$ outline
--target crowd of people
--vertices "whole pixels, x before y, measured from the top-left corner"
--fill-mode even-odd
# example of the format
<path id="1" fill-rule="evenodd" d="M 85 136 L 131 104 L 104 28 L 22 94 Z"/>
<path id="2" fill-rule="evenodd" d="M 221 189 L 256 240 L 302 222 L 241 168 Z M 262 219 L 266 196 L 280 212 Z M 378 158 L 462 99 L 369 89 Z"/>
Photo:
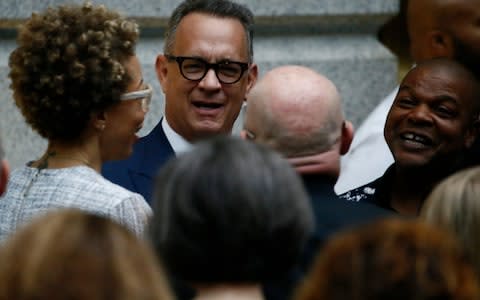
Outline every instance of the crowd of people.
<path id="1" fill-rule="evenodd" d="M 332 81 L 309 67 L 293 65 L 278 66 L 259 78 L 253 51 L 254 16 L 247 6 L 228 0 L 185 0 L 175 8 L 166 26 L 164 50 L 156 57 L 155 68 L 165 99 L 165 114 L 148 136 L 138 137 L 152 97 L 152 87 L 144 80 L 136 50 L 140 29 L 136 22 L 105 6 L 91 3 L 52 6 L 31 16 L 18 30 L 17 46 L 8 58 L 13 99 L 30 127 L 49 142 L 43 155 L 10 172 L 0 141 L 0 299 L 101 300 L 111 299 L 214 300 L 253 300 L 434 299 L 477 300 L 480 296 L 480 240 L 476 234 L 480 226 L 480 198 L 479 134 L 480 124 L 480 1 L 409 0 L 406 8 L 413 66 L 390 96 L 384 99 L 360 127 L 357 134 L 343 112 L 342 96 Z M 242 106 L 247 106 L 240 136 L 230 135 Z"/>

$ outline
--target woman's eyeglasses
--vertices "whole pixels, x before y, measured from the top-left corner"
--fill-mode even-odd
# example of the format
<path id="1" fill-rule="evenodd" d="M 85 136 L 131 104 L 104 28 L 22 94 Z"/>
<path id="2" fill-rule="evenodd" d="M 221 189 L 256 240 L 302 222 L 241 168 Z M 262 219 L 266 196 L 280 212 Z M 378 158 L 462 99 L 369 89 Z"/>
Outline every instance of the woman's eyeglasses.
<path id="1" fill-rule="evenodd" d="M 153 91 L 150 85 L 147 85 L 147 88 L 143 90 L 135 91 L 127 93 L 125 93 L 120 96 L 120 100 L 124 101 L 127 100 L 140 100 L 141 98 L 141 105 L 142 109 L 145 113 L 148 111 L 151 101 Z"/>

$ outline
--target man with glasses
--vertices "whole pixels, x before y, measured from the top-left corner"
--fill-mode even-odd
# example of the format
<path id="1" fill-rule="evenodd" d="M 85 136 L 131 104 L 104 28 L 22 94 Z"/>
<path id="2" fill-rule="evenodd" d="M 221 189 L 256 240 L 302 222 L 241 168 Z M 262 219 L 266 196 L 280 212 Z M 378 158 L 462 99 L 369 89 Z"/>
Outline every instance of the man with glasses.
<path id="1" fill-rule="evenodd" d="M 168 158 L 176 154 L 189 150 L 192 143 L 220 134 L 229 134 L 244 102 L 247 93 L 256 81 L 258 70 L 253 60 L 252 32 L 253 28 L 253 15 L 249 9 L 242 5 L 226 0 L 185 0 L 174 11 L 170 18 L 166 31 L 164 53 L 158 56 L 156 62 L 156 72 L 165 96 L 165 115 L 151 133 L 141 139 L 135 146 L 133 155 L 127 160 L 104 164 L 103 172 L 104 176 L 116 183 L 143 195 L 146 200 L 150 203 L 153 181 L 158 170 Z"/>

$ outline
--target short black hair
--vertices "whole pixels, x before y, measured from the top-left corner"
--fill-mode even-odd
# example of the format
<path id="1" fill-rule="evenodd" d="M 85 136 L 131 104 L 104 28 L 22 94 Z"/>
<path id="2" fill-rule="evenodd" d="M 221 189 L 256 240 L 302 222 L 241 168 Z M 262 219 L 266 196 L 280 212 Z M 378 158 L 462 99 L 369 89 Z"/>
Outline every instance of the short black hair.
<path id="1" fill-rule="evenodd" d="M 154 201 L 154 215 L 151 222 L 150 233 L 152 241 L 157 253 L 162 259 L 173 277 L 186 282 L 202 283 L 223 282 L 237 283 L 252 282 L 261 282 L 271 279 L 275 279 L 289 271 L 296 261 L 313 227 L 313 216 L 308 197 L 298 176 L 286 160 L 272 150 L 260 145 L 232 137 L 217 137 L 211 140 L 199 143 L 192 151 L 169 161 L 161 171 L 156 181 Z"/>
<path id="2" fill-rule="evenodd" d="M 443 69 L 447 70 L 452 78 L 461 79 L 464 83 L 468 85 L 470 93 L 469 94 L 469 99 L 473 104 L 473 110 L 470 112 L 475 116 L 473 117 L 478 117 L 480 110 L 480 82 L 478 77 L 473 70 L 469 69 L 469 67 L 455 60 L 449 58 L 441 57 L 437 57 L 430 59 L 424 60 L 416 64 L 405 76 L 403 80 L 413 71 L 418 68 Z"/>
<path id="3" fill-rule="evenodd" d="M 170 53 L 174 42 L 177 28 L 182 19 L 187 15 L 194 12 L 203 13 L 222 18 L 232 18 L 240 21 L 244 28 L 247 41 L 249 62 L 253 62 L 253 33 L 254 19 L 253 14 L 248 7 L 228 0 L 185 0 L 176 7 L 169 20 L 165 34 L 164 53 Z"/>

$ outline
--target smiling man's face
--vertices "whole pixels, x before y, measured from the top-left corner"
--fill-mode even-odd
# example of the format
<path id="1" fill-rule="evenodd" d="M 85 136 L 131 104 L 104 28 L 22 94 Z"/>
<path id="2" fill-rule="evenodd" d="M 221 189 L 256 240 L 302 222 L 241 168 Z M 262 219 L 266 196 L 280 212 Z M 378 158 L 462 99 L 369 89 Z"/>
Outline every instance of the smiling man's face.
<path id="1" fill-rule="evenodd" d="M 224 84 L 219 81 L 213 69 L 209 70 L 203 79 L 196 81 L 190 81 L 181 75 L 177 62 L 169 60 L 161 54 L 157 59 L 157 73 L 166 99 L 165 108 L 165 116 L 170 126 L 179 134 L 189 141 L 193 141 L 221 133 L 226 134 L 230 132 L 239 113 L 246 94 L 256 80 L 257 72 L 256 65 L 251 64 L 241 77 L 239 81 L 231 84 Z M 179 24 L 175 34 L 175 40 L 170 55 L 192 57 L 199 58 L 209 63 L 232 61 L 247 63 L 249 60 L 247 40 L 245 31 L 240 21 L 232 18 L 222 18 L 196 12 L 186 15 Z"/>
<path id="2" fill-rule="evenodd" d="M 397 164 L 402 167 L 419 167 L 437 163 L 448 164 L 456 163 L 461 157 L 463 151 L 470 146 L 475 138 L 476 133 L 473 129 L 473 121 L 475 116 L 473 103 L 474 99 L 473 85 L 471 80 L 467 80 L 450 69 L 448 65 L 430 63 L 421 65 L 410 71 L 404 79 L 388 115 L 384 132 L 385 138 Z"/>

